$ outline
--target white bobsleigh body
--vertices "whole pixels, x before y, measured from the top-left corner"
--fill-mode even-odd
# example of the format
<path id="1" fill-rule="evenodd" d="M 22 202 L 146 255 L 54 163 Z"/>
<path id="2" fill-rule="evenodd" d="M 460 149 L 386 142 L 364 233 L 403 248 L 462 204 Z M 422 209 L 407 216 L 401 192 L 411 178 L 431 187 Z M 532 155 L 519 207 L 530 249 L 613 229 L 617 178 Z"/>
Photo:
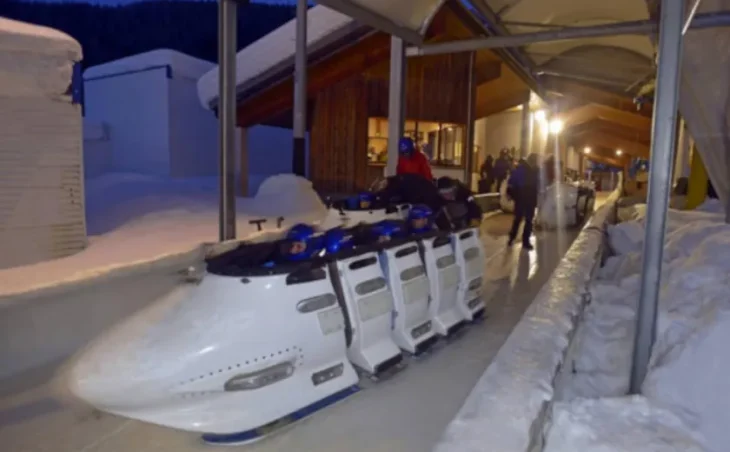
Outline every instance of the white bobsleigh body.
<path id="1" fill-rule="evenodd" d="M 457 293 L 457 305 L 464 318 L 470 321 L 477 319 L 483 315 L 485 307 L 482 290 L 485 261 L 484 251 L 478 233 L 478 229 L 471 228 L 452 234 L 452 243 L 457 264 L 460 272 L 459 285 Z"/>
<path id="2" fill-rule="evenodd" d="M 480 290 L 485 257 L 476 228 L 445 235 L 451 240 L 444 246 L 441 234 L 422 237 L 423 256 L 416 237 L 360 248 L 347 255 L 320 256 L 308 261 L 271 266 L 245 265 L 239 256 L 255 247 L 278 245 L 279 241 L 254 244 L 216 244 L 206 260 L 181 273 L 178 288 L 97 338 L 74 358 L 67 371 L 68 386 L 74 395 L 101 411 L 181 430 L 201 432 L 206 441 L 221 444 L 236 444 L 259 440 L 275 428 L 296 421 L 357 391 L 358 376 L 353 365 L 374 375 L 402 361 L 401 349 L 419 355 L 438 339 L 436 333 L 446 335 L 463 319 L 471 320 L 485 310 Z M 407 211 L 407 206 L 392 213 L 398 218 Z"/>
<path id="3" fill-rule="evenodd" d="M 287 272 L 254 275 L 238 273 L 233 265 L 218 274 L 206 272 L 191 282 L 185 282 L 172 293 L 100 337 L 77 358 L 70 371 L 69 385 L 73 394 L 102 411 L 178 429 L 205 433 L 212 442 L 245 442 L 256 438 L 257 429 L 352 390 L 359 379 L 347 358 L 344 336 L 345 323 L 342 308 L 338 305 L 327 265 L 312 266 L 304 265 Z"/>
<path id="4" fill-rule="evenodd" d="M 421 239 L 424 261 L 430 285 L 431 300 L 429 306 L 429 310 L 435 332 L 442 336 L 449 336 L 465 322 L 466 318 L 457 303 L 461 274 L 451 242 L 451 237 L 447 234 L 439 234 L 438 236 Z"/>
<path id="5" fill-rule="evenodd" d="M 428 349 L 436 340 L 429 311 L 430 285 L 419 250 L 418 243 L 413 240 L 408 242 L 386 247 L 380 253 L 380 262 L 392 293 L 394 301 L 392 328 L 393 339 L 400 348 L 412 354 L 419 354 Z"/>
<path id="6" fill-rule="evenodd" d="M 402 361 L 402 354 L 392 337 L 393 296 L 388 286 L 378 259 L 378 251 L 368 251 L 351 256 L 339 257 L 331 264 L 332 274 L 339 274 L 339 287 L 335 281 L 336 290 L 344 306 L 347 324 L 346 335 L 349 359 L 354 365 L 371 375 L 377 375 L 388 370 Z"/>

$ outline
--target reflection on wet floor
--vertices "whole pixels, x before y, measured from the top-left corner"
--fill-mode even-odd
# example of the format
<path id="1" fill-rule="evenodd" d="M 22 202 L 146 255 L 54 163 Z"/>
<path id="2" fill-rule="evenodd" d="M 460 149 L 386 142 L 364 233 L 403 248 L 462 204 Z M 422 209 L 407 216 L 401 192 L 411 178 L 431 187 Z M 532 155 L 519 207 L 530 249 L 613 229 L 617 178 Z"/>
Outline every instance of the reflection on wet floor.
<path id="1" fill-rule="evenodd" d="M 575 236 L 577 231 L 562 232 L 560 241 L 556 232 L 537 230 L 534 239 L 535 251 L 523 251 L 520 246 L 506 247 L 506 235 L 511 224 L 511 215 L 498 214 L 485 221 L 482 232 L 487 253 L 492 255 L 485 269 L 488 318 L 467 330 L 463 336 L 450 343 L 442 344 L 423 359 L 411 362 L 403 372 L 331 407 L 292 427 L 256 444 L 231 449 L 260 452 L 288 451 L 345 452 L 423 452 L 431 449 L 474 385 L 544 283 Z M 203 445 L 196 435 L 98 413 L 90 408 L 68 405 L 51 384 L 0 399 L 0 443 L 3 451 L 17 452 L 192 452 L 211 450 L 211 446 Z"/>

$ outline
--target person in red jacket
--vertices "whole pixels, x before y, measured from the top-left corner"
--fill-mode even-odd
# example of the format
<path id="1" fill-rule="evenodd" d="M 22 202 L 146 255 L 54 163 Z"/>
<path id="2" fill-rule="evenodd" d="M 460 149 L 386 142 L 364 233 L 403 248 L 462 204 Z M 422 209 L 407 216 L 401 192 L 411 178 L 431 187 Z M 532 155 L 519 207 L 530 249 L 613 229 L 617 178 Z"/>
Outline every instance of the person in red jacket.
<path id="1" fill-rule="evenodd" d="M 416 149 L 415 145 L 412 139 L 408 137 L 402 137 L 399 142 L 399 157 L 396 172 L 397 175 L 408 174 L 418 174 L 432 182 L 433 178 L 429 162 L 423 153 Z"/>

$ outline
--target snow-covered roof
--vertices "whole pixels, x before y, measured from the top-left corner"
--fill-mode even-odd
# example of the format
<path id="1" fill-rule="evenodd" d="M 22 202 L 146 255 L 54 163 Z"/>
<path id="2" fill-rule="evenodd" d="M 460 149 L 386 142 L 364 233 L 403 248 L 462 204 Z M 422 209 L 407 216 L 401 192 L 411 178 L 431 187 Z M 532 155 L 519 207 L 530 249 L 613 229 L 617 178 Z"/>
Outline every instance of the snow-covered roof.
<path id="1" fill-rule="evenodd" d="M 295 52 L 296 20 L 292 20 L 238 52 L 236 59 L 236 75 L 238 91 L 243 91 L 246 86 L 268 73 L 279 65 L 294 57 Z M 341 31 L 354 30 L 357 25 L 354 19 L 324 6 L 318 5 L 308 10 L 307 19 L 307 45 L 309 50 Z M 200 100 L 205 108 L 209 108 L 218 98 L 218 66 L 203 75 L 198 82 L 198 92 Z"/>
<path id="2" fill-rule="evenodd" d="M 62 32 L 54 29 L 16 21 L 0 17 L 0 52 L 24 52 L 48 54 L 61 54 L 73 61 L 80 61 L 82 57 L 81 45 L 73 38 Z"/>
<path id="3" fill-rule="evenodd" d="M 173 76 L 197 79 L 216 65 L 211 62 L 193 57 L 170 49 L 158 49 L 155 50 L 131 56 L 88 68 L 84 72 L 84 80 L 89 79 L 109 76 L 127 72 L 136 72 L 157 67 L 163 67 L 168 66 L 172 69 Z"/>

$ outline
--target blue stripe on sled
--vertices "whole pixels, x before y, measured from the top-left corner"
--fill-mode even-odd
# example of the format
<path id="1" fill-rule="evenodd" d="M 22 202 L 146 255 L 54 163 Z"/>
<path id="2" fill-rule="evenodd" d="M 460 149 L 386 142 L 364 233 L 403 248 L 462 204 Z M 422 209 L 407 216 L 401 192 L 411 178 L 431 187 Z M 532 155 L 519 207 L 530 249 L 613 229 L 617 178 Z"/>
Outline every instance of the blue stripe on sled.
<path id="1" fill-rule="evenodd" d="M 359 386 L 354 385 L 300 409 L 282 418 L 286 420 L 281 427 L 291 424 L 307 417 L 360 391 Z M 266 435 L 268 432 L 261 433 L 262 426 L 258 428 L 241 432 L 226 434 L 203 434 L 203 440 L 208 443 L 221 445 L 235 443 L 242 443 L 254 440 Z M 276 420 L 270 424 L 276 424 Z"/>

